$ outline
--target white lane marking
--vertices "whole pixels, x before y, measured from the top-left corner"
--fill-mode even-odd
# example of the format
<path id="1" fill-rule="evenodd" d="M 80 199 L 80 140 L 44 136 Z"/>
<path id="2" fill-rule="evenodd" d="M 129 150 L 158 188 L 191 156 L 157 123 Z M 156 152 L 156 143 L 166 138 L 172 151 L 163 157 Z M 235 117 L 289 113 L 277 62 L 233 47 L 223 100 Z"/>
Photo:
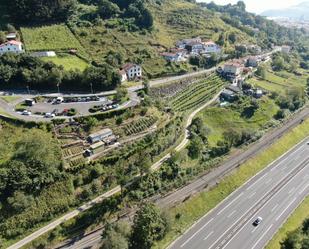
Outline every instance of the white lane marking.
<path id="1" fill-rule="evenodd" d="M 289 194 L 293 193 L 295 189 L 295 187 L 294 187 L 287 193 Z"/>
<path id="2" fill-rule="evenodd" d="M 249 190 L 256 184 L 261 180 L 266 177 L 268 173 L 265 173 L 265 174 L 252 184 L 251 183 L 251 187 L 250 185 L 246 190 Z"/>
<path id="3" fill-rule="evenodd" d="M 279 205 L 278 202 L 271 210 L 272 213 Z"/>
<path id="4" fill-rule="evenodd" d="M 272 178 L 271 178 L 264 183 L 267 185 L 272 181 Z"/>
<path id="5" fill-rule="evenodd" d="M 297 152 L 301 149 L 303 149 L 303 146 L 300 147 L 291 154 L 286 158 L 284 159 L 280 162 L 274 167 L 269 171 L 274 171 L 277 167 L 287 160 L 291 158 L 291 156 Z"/>
<path id="6" fill-rule="evenodd" d="M 203 229 L 211 222 L 215 219 L 213 218 L 210 220 L 205 224 L 196 232 L 188 239 L 181 245 L 181 249 L 183 247 L 194 237 Z"/>
<path id="7" fill-rule="evenodd" d="M 250 199 L 257 193 L 255 192 L 251 194 L 248 198 L 249 199 Z"/>
<path id="8" fill-rule="evenodd" d="M 229 218 L 234 214 L 236 213 L 236 210 L 234 210 L 234 211 L 230 213 L 227 217 Z"/>
<path id="9" fill-rule="evenodd" d="M 308 183 L 300 192 L 299 190 L 299 195 L 300 195 L 306 190 L 309 185 Z"/>
<path id="10" fill-rule="evenodd" d="M 217 215 L 219 216 L 223 211 L 224 213 L 224 209 L 225 210 L 237 200 L 244 194 L 243 192 L 240 194 L 233 200 L 227 205 L 219 212 L 218 213 Z"/>
<path id="11" fill-rule="evenodd" d="M 289 204 L 280 214 L 276 219 L 277 222 L 280 218 L 285 212 L 294 202 L 296 200 L 296 196 Z"/>
<path id="12" fill-rule="evenodd" d="M 204 239 L 204 241 L 208 239 L 214 232 L 215 231 L 211 231 Z"/>
<path id="13" fill-rule="evenodd" d="M 257 230 L 258 226 L 257 226 L 250 232 L 253 233 Z"/>
<path id="14" fill-rule="evenodd" d="M 254 249 L 263 238 L 269 231 L 272 227 L 274 225 L 272 224 L 271 224 L 268 229 L 264 232 L 257 242 L 255 243 L 251 249 Z"/>

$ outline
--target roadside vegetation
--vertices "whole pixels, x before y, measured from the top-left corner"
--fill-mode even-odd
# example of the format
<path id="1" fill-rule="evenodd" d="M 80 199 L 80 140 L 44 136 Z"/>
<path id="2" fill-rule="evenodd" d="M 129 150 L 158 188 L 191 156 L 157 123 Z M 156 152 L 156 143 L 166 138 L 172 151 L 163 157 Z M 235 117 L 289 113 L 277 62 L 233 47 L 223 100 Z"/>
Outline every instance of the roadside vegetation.
<path id="1" fill-rule="evenodd" d="M 303 202 L 294 212 L 288 219 L 284 225 L 280 229 L 266 247 L 268 249 L 296 249 L 298 245 L 302 244 L 304 247 L 306 244 L 305 240 L 308 240 L 308 231 L 305 230 L 308 226 L 309 208 L 309 196 Z"/>

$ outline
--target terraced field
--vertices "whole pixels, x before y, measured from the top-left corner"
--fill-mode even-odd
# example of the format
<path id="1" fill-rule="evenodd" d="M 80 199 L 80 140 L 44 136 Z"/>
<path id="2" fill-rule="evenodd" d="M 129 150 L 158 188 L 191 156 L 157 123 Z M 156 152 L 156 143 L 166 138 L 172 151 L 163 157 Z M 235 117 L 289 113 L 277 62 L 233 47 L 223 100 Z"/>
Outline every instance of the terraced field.
<path id="1" fill-rule="evenodd" d="M 202 105 L 208 101 L 217 93 L 221 90 L 225 83 L 220 77 L 216 75 L 212 75 L 196 83 L 191 85 L 172 98 L 171 99 L 170 104 L 173 110 L 183 112 L 181 111 L 186 111 Z"/>

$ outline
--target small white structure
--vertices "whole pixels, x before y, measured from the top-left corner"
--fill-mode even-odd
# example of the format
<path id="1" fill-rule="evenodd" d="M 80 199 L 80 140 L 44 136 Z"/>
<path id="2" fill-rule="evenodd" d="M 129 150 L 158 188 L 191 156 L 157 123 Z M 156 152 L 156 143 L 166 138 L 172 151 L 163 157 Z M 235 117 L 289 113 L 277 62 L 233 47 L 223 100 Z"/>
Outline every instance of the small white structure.
<path id="1" fill-rule="evenodd" d="M 212 41 L 208 41 L 203 43 L 204 47 L 204 53 L 210 54 L 214 53 L 217 54 L 221 53 L 221 49 L 220 46 L 219 46 L 214 42 Z"/>
<path id="2" fill-rule="evenodd" d="M 291 47 L 286 45 L 281 47 L 281 52 L 288 54 L 290 53 L 291 49 Z"/>
<path id="3" fill-rule="evenodd" d="M 140 65 L 135 64 L 131 63 L 129 63 L 125 64 L 122 68 L 126 73 L 127 77 L 128 80 L 132 80 L 141 78 L 142 76 L 142 69 Z"/>
<path id="4" fill-rule="evenodd" d="M 0 45 L 0 55 L 1 55 L 8 52 L 19 53 L 20 53 L 24 52 L 23 47 L 21 42 L 14 40 L 10 40 Z"/>
<path id="5" fill-rule="evenodd" d="M 8 40 L 16 40 L 17 38 L 17 33 L 13 32 L 8 34 L 7 33 L 6 38 Z"/>
<path id="6" fill-rule="evenodd" d="M 35 52 L 31 53 L 32 56 L 37 57 L 55 57 L 56 55 L 57 54 L 53 51 L 41 51 L 39 52 Z"/>

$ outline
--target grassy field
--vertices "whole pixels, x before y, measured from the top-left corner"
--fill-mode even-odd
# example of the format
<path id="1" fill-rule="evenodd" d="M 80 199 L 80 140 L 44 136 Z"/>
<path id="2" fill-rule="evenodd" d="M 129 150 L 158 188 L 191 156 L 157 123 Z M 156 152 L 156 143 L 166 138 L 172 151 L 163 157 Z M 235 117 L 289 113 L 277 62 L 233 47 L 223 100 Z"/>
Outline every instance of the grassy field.
<path id="1" fill-rule="evenodd" d="M 235 110 L 230 107 L 214 107 L 208 108 L 200 113 L 199 115 L 205 122 L 206 126 L 210 128 L 211 132 L 208 138 L 210 145 L 215 146 L 218 141 L 222 139 L 222 135 L 225 131 L 229 129 L 233 129 L 239 131 L 246 129 L 253 131 L 257 131 L 260 129 L 270 121 L 279 109 L 279 107 L 271 100 L 267 97 L 264 96 L 259 102 L 260 107 L 251 118 L 248 119 L 241 116 L 241 113 Z"/>
<path id="2" fill-rule="evenodd" d="M 196 221 L 216 206 L 225 198 L 249 179 L 263 169 L 272 162 L 299 142 L 309 135 L 309 118 L 305 122 L 286 134 L 278 140 L 265 151 L 263 151 L 240 166 L 237 171 L 226 177 L 214 188 L 209 191 L 203 192 L 183 203 L 178 205 L 170 210 L 172 217 L 181 217 L 178 219 L 173 219 L 172 227 L 171 230 L 163 240 L 157 243 L 154 247 L 156 249 L 166 248 L 170 243 L 183 233 Z"/>
<path id="3" fill-rule="evenodd" d="M 85 61 L 76 56 L 70 55 L 60 55 L 62 56 L 52 57 L 43 57 L 42 60 L 46 61 L 50 61 L 56 64 L 56 65 L 60 65 L 64 67 L 65 70 L 72 70 L 77 69 L 81 71 L 83 71 L 90 65 Z"/>
<path id="4" fill-rule="evenodd" d="M 20 28 L 22 35 L 23 40 L 27 51 L 46 51 L 50 50 L 57 51 L 62 51 L 70 49 L 81 49 L 81 45 L 72 33 L 67 26 L 59 24 L 61 25 L 56 25 L 37 27 L 22 27 Z"/>
<path id="5" fill-rule="evenodd" d="M 260 87 L 271 92 L 276 92 L 282 94 L 284 94 L 288 88 L 295 87 L 305 87 L 307 78 L 308 77 L 308 73 L 307 71 L 303 71 L 303 75 L 301 76 L 296 76 L 295 74 L 287 72 L 287 71 L 274 72 L 269 69 L 271 68 L 269 68 L 266 74 L 266 76 L 265 80 L 257 78 L 253 78 L 248 80 L 248 83 L 250 83 L 255 86 Z"/>
<path id="6" fill-rule="evenodd" d="M 303 202 L 294 212 L 289 218 L 286 222 L 279 230 L 273 238 L 266 247 L 266 249 L 281 249 L 280 242 L 285 240 L 286 236 L 288 233 L 293 231 L 300 227 L 305 219 L 309 217 L 309 197 L 307 197 Z"/>

